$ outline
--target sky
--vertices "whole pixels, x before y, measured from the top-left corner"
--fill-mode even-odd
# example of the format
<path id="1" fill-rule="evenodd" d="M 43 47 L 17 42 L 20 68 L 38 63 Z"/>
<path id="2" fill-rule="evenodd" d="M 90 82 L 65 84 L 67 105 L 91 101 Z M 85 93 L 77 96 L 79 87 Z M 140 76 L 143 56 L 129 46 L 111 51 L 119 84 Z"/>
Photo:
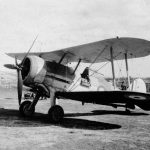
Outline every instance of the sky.
<path id="1" fill-rule="evenodd" d="M 34 46 L 31 51 L 33 52 L 40 51 L 49 51 L 87 43 L 101 40 L 109 38 L 120 37 L 132 37 L 145 39 L 150 40 L 150 0 L 82 0 L 16 0 L 0 0 L 0 66 L 6 63 L 14 63 L 13 59 L 6 56 L 4 53 L 11 52 L 26 52 L 29 48 L 35 37 L 38 35 L 38 38 Z M 129 62 L 130 66 L 130 71 L 131 75 L 138 76 L 150 76 L 149 65 L 150 67 L 150 56 L 146 57 L 147 58 L 138 59 Z M 105 68 L 105 73 L 110 75 L 110 69 Z M 3 67 L 0 68 L 4 69 Z M 116 65 L 117 68 L 117 62 Z"/>

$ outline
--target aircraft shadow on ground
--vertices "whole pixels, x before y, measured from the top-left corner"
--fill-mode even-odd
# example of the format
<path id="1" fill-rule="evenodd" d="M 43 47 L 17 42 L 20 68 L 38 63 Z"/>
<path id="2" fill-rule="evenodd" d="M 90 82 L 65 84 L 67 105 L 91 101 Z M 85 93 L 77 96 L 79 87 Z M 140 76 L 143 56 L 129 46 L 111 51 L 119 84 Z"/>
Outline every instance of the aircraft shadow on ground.
<path id="1" fill-rule="evenodd" d="M 87 116 L 102 115 L 106 115 L 110 114 L 119 115 L 134 116 L 135 116 L 150 115 L 148 113 L 138 112 L 132 112 L 132 111 L 129 113 L 125 111 L 121 111 L 111 110 L 94 110 L 89 113 L 69 113 L 64 115 L 67 117 L 72 117 Z"/>
<path id="2" fill-rule="evenodd" d="M 95 121 L 88 120 L 84 119 L 72 118 L 64 118 L 62 122 L 58 124 L 53 124 L 48 121 L 48 116 L 45 114 L 39 113 L 35 113 L 35 115 L 31 118 L 30 119 L 21 117 L 19 114 L 18 110 L 8 109 L 6 109 L 0 108 L 0 126 L 15 127 L 33 127 L 48 126 L 52 126 L 50 125 L 56 126 L 68 128 L 79 129 L 99 130 L 104 130 L 117 129 L 121 128 L 121 126 L 116 124 L 107 123 Z"/>

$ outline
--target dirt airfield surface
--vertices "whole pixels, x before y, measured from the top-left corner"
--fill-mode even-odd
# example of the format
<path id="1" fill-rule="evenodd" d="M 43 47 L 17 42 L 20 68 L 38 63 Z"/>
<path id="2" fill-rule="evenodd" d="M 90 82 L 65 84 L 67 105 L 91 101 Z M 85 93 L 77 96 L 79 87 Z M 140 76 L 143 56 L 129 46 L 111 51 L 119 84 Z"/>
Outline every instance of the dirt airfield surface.
<path id="1" fill-rule="evenodd" d="M 65 113 L 65 117 L 62 123 L 58 124 L 51 124 L 47 119 L 47 114 L 49 107 L 49 100 L 45 101 L 46 100 L 39 101 L 36 108 L 36 112 L 33 118 L 27 119 L 28 118 L 23 118 L 19 115 L 16 91 L 14 90 L 9 90 L 0 88 L 0 150 L 6 149 L 15 150 L 29 150 L 33 149 L 40 150 L 50 149 L 57 150 L 117 150 L 139 150 L 150 149 L 150 112 L 146 112 L 139 109 L 134 110 L 130 115 L 125 113 L 123 108 L 114 109 L 110 107 L 98 105 L 88 104 L 82 106 L 80 102 L 73 101 L 67 100 L 59 100 L 59 104 L 64 108 Z"/>

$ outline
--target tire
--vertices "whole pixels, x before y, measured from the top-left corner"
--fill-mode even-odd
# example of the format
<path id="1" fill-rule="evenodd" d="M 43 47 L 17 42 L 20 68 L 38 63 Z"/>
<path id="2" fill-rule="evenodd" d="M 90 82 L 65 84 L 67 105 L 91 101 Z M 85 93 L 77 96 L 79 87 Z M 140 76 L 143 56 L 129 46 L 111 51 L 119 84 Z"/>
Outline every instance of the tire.
<path id="1" fill-rule="evenodd" d="M 56 106 L 53 106 L 49 109 L 48 114 L 48 115 L 50 122 L 55 123 L 60 123 L 63 119 L 64 115 L 64 111 L 62 107 L 58 105 L 54 105 Z"/>
<path id="2" fill-rule="evenodd" d="M 35 107 L 33 110 L 29 111 L 28 109 L 31 104 L 31 101 L 25 101 L 23 102 L 22 102 L 19 108 L 19 113 L 20 111 L 21 116 L 25 117 L 29 117 L 33 116 L 33 115 L 35 111 Z"/>

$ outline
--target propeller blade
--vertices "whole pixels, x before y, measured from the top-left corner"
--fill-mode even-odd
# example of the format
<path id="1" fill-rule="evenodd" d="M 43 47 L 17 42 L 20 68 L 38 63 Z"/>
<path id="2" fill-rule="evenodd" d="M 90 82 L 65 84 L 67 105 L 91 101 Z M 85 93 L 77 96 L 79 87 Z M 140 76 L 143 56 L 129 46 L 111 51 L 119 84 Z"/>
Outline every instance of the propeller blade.
<path id="1" fill-rule="evenodd" d="M 28 51 L 22 61 L 20 65 L 24 65 L 23 64 L 26 58 L 30 52 L 30 51 L 32 48 L 34 44 L 38 37 L 38 34 L 32 43 Z"/>
<path id="2" fill-rule="evenodd" d="M 15 57 L 15 62 L 16 66 L 18 66 L 17 57 Z"/>
<path id="3" fill-rule="evenodd" d="M 18 79 L 17 87 L 18 91 L 18 102 L 20 106 L 22 96 L 22 92 L 23 82 L 22 78 L 21 71 L 20 69 L 17 69 Z"/>
<path id="4" fill-rule="evenodd" d="M 17 69 L 18 80 L 17 83 L 18 97 L 18 102 L 20 106 L 21 102 L 22 94 L 23 85 L 23 81 L 21 71 L 23 67 L 24 62 L 29 53 L 33 46 L 38 36 L 39 35 L 37 35 L 30 47 L 28 51 L 20 64 L 18 64 L 17 59 L 16 57 L 15 60 L 16 68 L 14 69 Z M 6 66 L 8 66 L 7 64 Z"/>
<path id="5" fill-rule="evenodd" d="M 11 64 L 4 64 L 4 68 L 5 67 L 9 69 L 17 69 L 17 67 L 15 65 Z"/>

